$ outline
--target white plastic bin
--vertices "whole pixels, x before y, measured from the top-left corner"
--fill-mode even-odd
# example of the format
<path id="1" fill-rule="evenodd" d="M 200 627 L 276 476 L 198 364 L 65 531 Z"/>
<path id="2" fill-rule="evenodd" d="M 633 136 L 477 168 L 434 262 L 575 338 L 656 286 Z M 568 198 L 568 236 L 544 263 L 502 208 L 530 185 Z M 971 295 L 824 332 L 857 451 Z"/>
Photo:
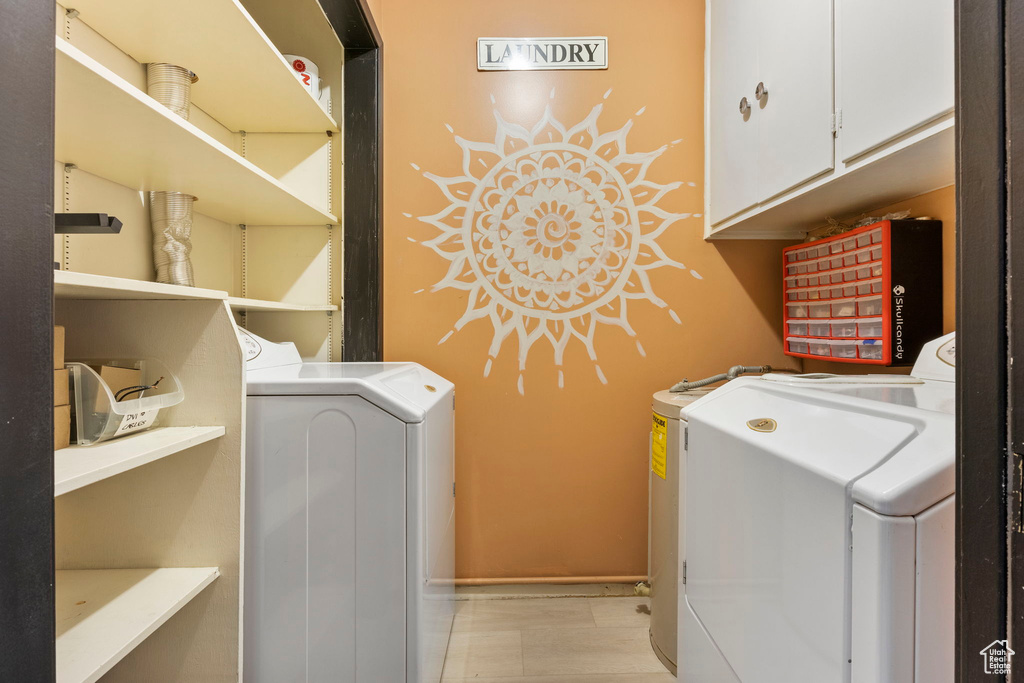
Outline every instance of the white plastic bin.
<path id="1" fill-rule="evenodd" d="M 831 320 L 827 319 L 819 320 L 813 320 L 813 319 L 808 322 L 808 335 L 815 337 L 828 337 L 831 333 Z"/>
<path id="2" fill-rule="evenodd" d="M 881 315 L 882 311 L 882 297 L 878 295 L 857 299 L 857 310 L 856 315 L 863 317 Z"/>
<path id="3" fill-rule="evenodd" d="M 831 355 L 831 344 L 829 339 L 808 339 L 809 354 L 827 357 Z"/>
<path id="4" fill-rule="evenodd" d="M 831 336 L 841 338 L 855 338 L 857 335 L 857 323 L 853 320 L 833 320 L 831 323 Z"/>
<path id="5" fill-rule="evenodd" d="M 826 318 L 830 317 L 831 304 L 826 300 L 825 302 L 812 302 L 807 305 L 808 310 L 807 315 L 812 318 Z M 801 316 L 792 316 L 796 318 Z"/>
<path id="6" fill-rule="evenodd" d="M 808 332 L 808 320 L 791 320 L 787 322 L 788 331 L 790 335 L 801 336 L 807 336 Z"/>
<path id="7" fill-rule="evenodd" d="M 859 358 L 863 360 L 883 360 L 883 344 L 881 340 L 865 340 L 858 346 Z"/>
<path id="8" fill-rule="evenodd" d="M 804 318 L 808 317 L 808 305 L 804 302 L 787 302 L 786 305 L 789 318 Z"/>
<path id="9" fill-rule="evenodd" d="M 856 359 L 858 356 L 858 342 L 855 340 L 831 340 L 830 345 L 833 358 Z"/>
<path id="10" fill-rule="evenodd" d="M 153 359 L 136 360 L 94 360 L 67 363 L 71 382 L 74 440 L 78 445 L 87 445 L 151 428 L 156 424 L 160 411 L 180 403 L 184 398 L 184 393 L 179 381 L 162 363 Z M 158 386 L 139 392 L 133 392 L 124 400 L 118 401 L 111 389 L 91 366 L 115 366 L 140 370 L 140 386 Z"/>
<path id="11" fill-rule="evenodd" d="M 857 336 L 863 338 L 881 338 L 883 330 L 883 323 L 881 317 L 871 317 L 857 320 Z"/>
<path id="12" fill-rule="evenodd" d="M 857 315 L 857 300 L 851 298 L 847 299 L 833 300 L 831 303 L 831 314 L 833 318 L 853 317 Z"/>
<path id="13" fill-rule="evenodd" d="M 789 352 L 805 354 L 808 353 L 808 343 L 806 339 L 795 338 L 793 337 L 787 337 L 787 347 Z"/>

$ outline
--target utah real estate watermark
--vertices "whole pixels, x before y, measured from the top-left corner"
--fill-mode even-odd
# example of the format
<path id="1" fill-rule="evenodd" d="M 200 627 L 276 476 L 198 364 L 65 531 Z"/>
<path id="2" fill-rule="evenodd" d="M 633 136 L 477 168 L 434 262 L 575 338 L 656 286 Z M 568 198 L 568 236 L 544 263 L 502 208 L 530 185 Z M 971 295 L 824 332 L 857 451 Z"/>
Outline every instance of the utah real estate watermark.
<path id="1" fill-rule="evenodd" d="M 1011 673 L 1011 658 L 1015 653 L 1009 646 L 1007 640 L 996 640 L 984 648 L 980 652 L 984 660 L 984 673 L 988 674 L 1003 675 Z"/>

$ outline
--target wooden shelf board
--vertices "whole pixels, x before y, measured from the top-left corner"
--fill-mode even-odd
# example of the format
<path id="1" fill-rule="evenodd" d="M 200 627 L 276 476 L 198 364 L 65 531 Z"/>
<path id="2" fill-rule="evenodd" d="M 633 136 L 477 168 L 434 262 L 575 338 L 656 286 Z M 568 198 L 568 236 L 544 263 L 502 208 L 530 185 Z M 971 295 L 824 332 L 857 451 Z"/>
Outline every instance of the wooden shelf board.
<path id="1" fill-rule="evenodd" d="M 223 436 L 226 428 L 220 426 L 200 427 L 173 427 L 159 428 L 90 446 L 74 446 L 55 451 L 54 468 L 55 474 L 54 495 L 58 496 Z"/>
<path id="2" fill-rule="evenodd" d="M 133 649 L 220 575 L 216 567 L 196 568 L 122 569 L 87 570 L 59 570 L 55 572 L 56 592 L 56 679 L 58 683 L 91 683 L 97 680 Z"/>
<path id="3" fill-rule="evenodd" d="M 178 116 L 81 51 L 58 37 L 56 41 L 56 97 L 55 158 L 63 163 L 73 163 L 85 171 L 134 189 L 183 192 L 196 196 L 195 211 L 228 223 L 258 225 L 315 225 L 338 224 L 337 218 L 323 209 L 307 203 L 292 192 L 285 185 L 193 125 Z"/>
<path id="4" fill-rule="evenodd" d="M 78 0 L 74 6 L 80 13 L 79 18 L 140 63 L 169 63 L 185 67 L 197 74 L 200 80 L 191 87 L 192 102 L 232 131 L 265 132 L 335 132 L 339 130 L 336 122 L 295 78 L 289 65 L 250 14 L 237 0 L 177 0 L 171 3 L 160 0 Z"/>
<path id="5" fill-rule="evenodd" d="M 139 300 L 163 299 L 167 300 L 202 299 L 225 300 L 228 294 L 223 291 L 189 287 L 68 271 L 54 270 L 54 294 L 56 298 L 75 299 Z"/>
<path id="6" fill-rule="evenodd" d="M 244 311 L 262 311 L 271 312 L 275 311 L 288 312 L 333 311 L 339 311 L 338 305 L 324 304 L 299 304 L 234 297 L 228 297 L 228 303 L 233 310 Z"/>

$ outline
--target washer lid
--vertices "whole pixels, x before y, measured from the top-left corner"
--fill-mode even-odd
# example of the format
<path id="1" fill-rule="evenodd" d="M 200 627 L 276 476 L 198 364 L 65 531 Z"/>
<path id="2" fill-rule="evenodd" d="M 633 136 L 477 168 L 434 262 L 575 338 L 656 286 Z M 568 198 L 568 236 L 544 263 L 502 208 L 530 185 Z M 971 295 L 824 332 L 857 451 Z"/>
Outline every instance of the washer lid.
<path id="1" fill-rule="evenodd" d="M 328 396 L 356 395 L 363 398 L 407 423 L 422 422 L 430 408 L 454 392 L 453 384 L 416 363 L 335 363 L 318 362 L 294 364 L 247 371 L 247 394 L 253 396 L 323 395 Z"/>

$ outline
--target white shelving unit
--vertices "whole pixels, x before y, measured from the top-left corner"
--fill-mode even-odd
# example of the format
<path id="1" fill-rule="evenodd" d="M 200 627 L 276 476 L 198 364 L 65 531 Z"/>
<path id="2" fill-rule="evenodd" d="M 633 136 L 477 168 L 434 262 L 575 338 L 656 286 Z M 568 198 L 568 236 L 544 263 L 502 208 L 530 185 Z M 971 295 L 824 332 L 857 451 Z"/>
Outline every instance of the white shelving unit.
<path id="1" fill-rule="evenodd" d="M 222 300 L 227 298 L 227 293 L 222 291 L 165 284 L 115 277 L 68 271 L 54 271 L 54 292 L 56 298 L 115 300 L 170 300 L 207 299 Z"/>
<path id="2" fill-rule="evenodd" d="M 95 682 L 220 575 L 217 567 L 183 568 L 86 570 L 56 571 L 56 666 L 58 683 L 90 683 Z"/>
<path id="3" fill-rule="evenodd" d="M 223 436 L 226 430 L 221 426 L 206 427 L 163 427 L 90 446 L 73 446 L 55 451 L 54 471 L 55 469 L 54 495 L 59 496 L 97 482 Z"/>
<path id="4" fill-rule="evenodd" d="M 308 304 L 281 302 L 228 296 L 225 291 L 180 286 L 69 271 L 54 271 L 54 289 L 56 298 L 90 300 L 187 300 L 192 299 L 225 300 L 234 311 L 285 312 L 319 312 L 338 311 L 340 306 L 329 304 Z"/>
<path id="5" fill-rule="evenodd" d="M 58 160 L 131 188 L 142 190 L 166 190 L 170 188 L 196 196 L 195 211 L 228 223 L 256 225 L 325 225 L 339 222 L 334 215 L 301 199 L 284 184 L 187 121 L 168 110 L 109 69 L 60 37 L 56 39 L 56 95 L 55 154 Z"/>
<path id="6" fill-rule="evenodd" d="M 78 0 L 74 5 L 81 19 L 140 63 L 162 62 L 183 66 L 197 74 L 199 79 L 192 89 L 192 102 L 232 131 L 265 132 L 338 132 L 338 124 L 312 97 L 297 80 L 281 54 L 238 0 L 177 0 L 172 3 L 161 0 Z M 315 3 L 288 3 L 287 12 L 311 11 Z M 301 23 L 302 30 L 311 27 L 313 23 Z M 321 23 L 330 29 L 324 17 Z"/>
<path id="7" fill-rule="evenodd" d="M 263 312 L 323 312 L 338 311 L 340 306 L 329 304 L 297 304 L 236 297 L 228 297 L 228 302 L 233 311 L 248 312 L 258 311 Z"/>

